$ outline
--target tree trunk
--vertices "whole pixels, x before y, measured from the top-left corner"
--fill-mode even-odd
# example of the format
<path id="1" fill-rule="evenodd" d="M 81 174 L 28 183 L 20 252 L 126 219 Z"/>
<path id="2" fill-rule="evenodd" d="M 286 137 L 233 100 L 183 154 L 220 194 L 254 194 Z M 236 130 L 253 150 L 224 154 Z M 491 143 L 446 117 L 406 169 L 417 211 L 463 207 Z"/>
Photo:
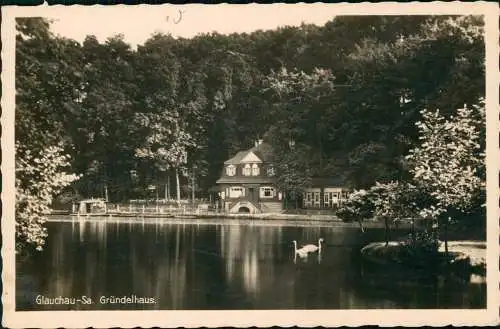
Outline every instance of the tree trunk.
<path id="1" fill-rule="evenodd" d="M 180 204 L 181 197 L 180 196 L 180 182 L 178 169 L 176 167 L 175 171 L 176 181 L 176 193 L 177 203 Z"/>
<path id="2" fill-rule="evenodd" d="M 192 203 L 194 206 L 195 200 L 195 170 L 193 166 L 192 173 Z"/>
<path id="3" fill-rule="evenodd" d="M 447 235 L 448 227 L 448 219 L 445 219 L 444 224 L 444 234 L 445 250 L 445 255 L 447 259 L 449 255 L 448 250 L 448 233 Z"/>
<path id="4" fill-rule="evenodd" d="M 107 184 L 105 184 L 104 187 L 105 196 L 105 200 L 107 203 L 109 199 L 108 196 L 108 191 Z"/>
<path id="5" fill-rule="evenodd" d="M 362 222 L 362 220 L 357 220 L 360 227 L 361 232 L 364 233 L 365 232 Z"/>
<path id="6" fill-rule="evenodd" d="M 389 227 L 388 218 L 386 217 L 384 217 L 385 231 L 385 246 L 388 246 L 389 238 Z"/>
<path id="7" fill-rule="evenodd" d="M 167 197 L 170 202 L 171 194 L 171 173 L 170 171 L 167 177 L 167 184 L 168 188 L 167 193 L 168 196 Z"/>

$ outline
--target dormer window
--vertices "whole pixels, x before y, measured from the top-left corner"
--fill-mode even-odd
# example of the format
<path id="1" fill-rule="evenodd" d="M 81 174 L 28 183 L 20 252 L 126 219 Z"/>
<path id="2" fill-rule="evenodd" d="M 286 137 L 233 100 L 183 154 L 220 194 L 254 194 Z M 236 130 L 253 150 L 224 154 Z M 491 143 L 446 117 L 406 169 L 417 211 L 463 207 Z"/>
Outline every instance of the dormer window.
<path id="1" fill-rule="evenodd" d="M 251 174 L 251 168 L 250 164 L 245 164 L 244 168 L 243 169 L 243 175 L 246 176 L 250 176 Z"/>
<path id="2" fill-rule="evenodd" d="M 275 171 L 274 167 L 270 166 L 272 167 L 268 167 L 267 170 L 267 175 L 269 176 L 273 176 L 275 175 Z"/>
<path id="3" fill-rule="evenodd" d="M 236 172 L 236 167 L 233 165 L 228 165 L 226 168 L 226 174 L 229 176 L 234 176 Z"/>
<path id="4" fill-rule="evenodd" d="M 252 175 L 254 176 L 258 176 L 260 172 L 259 168 L 257 164 L 253 164 L 252 167 Z"/>

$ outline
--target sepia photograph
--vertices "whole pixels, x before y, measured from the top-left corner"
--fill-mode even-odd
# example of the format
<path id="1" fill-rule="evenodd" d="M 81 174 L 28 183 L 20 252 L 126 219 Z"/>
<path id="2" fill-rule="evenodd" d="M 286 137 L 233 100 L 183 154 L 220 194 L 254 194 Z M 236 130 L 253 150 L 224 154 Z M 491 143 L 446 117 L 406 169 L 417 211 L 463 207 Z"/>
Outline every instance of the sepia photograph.
<path id="1" fill-rule="evenodd" d="M 498 324 L 498 133 L 498 7 L 490 4 L 454 4 L 444 6 L 370 5 L 339 6 L 331 4 L 103 6 L 8 8 L 2 13 L 2 88 L 2 175 L 4 179 L 2 229 L 4 327 L 40 326 L 34 319 L 48 319 L 47 326 L 125 325 L 194 326 L 248 325 L 451 324 Z M 388 314 L 401 314 L 402 323 Z M 238 319 L 225 318 L 237 310 Z M 169 311 L 167 316 L 146 311 Z M 256 319 L 268 313 L 268 322 Z"/>

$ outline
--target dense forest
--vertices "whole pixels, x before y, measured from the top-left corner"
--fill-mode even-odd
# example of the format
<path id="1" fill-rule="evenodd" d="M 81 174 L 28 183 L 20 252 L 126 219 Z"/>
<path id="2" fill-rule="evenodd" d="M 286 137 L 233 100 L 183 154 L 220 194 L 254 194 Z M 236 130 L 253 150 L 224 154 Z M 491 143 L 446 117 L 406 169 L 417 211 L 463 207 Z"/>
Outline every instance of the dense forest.
<path id="1" fill-rule="evenodd" d="M 135 51 L 118 35 L 101 44 L 91 35 L 82 43 L 52 35 L 48 21 L 37 18 L 18 19 L 16 63 L 17 79 L 16 140 L 25 148 L 36 152 L 50 145 L 61 143 L 70 158 L 72 172 L 83 176 L 74 184 L 75 191 L 84 196 L 102 195 L 104 184 L 108 187 L 110 199 L 116 201 L 140 196 L 148 184 L 160 184 L 177 169 L 181 172 L 181 184 L 188 184 L 193 169 L 200 193 L 213 186 L 220 173 L 222 162 L 238 151 L 251 146 L 256 138 L 262 137 L 278 148 L 293 139 L 300 150 L 296 158 L 286 160 L 306 161 L 312 175 L 343 175 L 352 187 L 370 187 L 375 181 L 398 178 L 405 173 L 402 157 L 416 140 L 415 123 L 422 108 L 438 108 L 445 113 L 467 104 L 473 104 L 484 95 L 484 46 L 481 20 L 474 17 L 410 16 L 336 17 L 324 26 L 305 25 L 244 34 L 220 35 L 216 33 L 201 35 L 191 39 L 175 38 L 168 35 L 154 35 Z"/>
<path id="2" fill-rule="evenodd" d="M 42 18 L 18 18 L 16 44 L 16 123 L 17 165 L 17 184 L 29 193 L 34 181 L 53 184 L 49 192 L 63 192 L 66 198 L 101 196 L 105 194 L 114 202 L 146 197 L 148 185 L 165 186 L 165 182 L 179 180 L 179 193 L 188 196 L 195 183 L 197 197 L 203 197 L 220 175 L 222 163 L 239 150 L 251 147 L 258 137 L 273 145 L 280 161 L 289 165 L 293 172 L 278 169 L 278 176 L 291 175 L 299 186 L 314 176 L 341 176 L 352 188 L 366 188 L 378 182 L 403 179 L 410 174 L 405 157 L 418 141 L 418 122 L 424 109 L 440 109 L 441 114 L 448 117 L 465 104 L 477 104 L 485 92 L 484 47 L 482 18 L 473 16 L 343 16 L 334 18 L 323 26 L 306 25 L 242 34 L 221 35 L 216 33 L 204 34 L 189 39 L 156 33 L 135 50 L 119 35 L 100 43 L 94 36 L 88 36 L 83 43 L 53 35 L 50 30 L 50 22 Z M 50 159 L 52 167 L 43 171 L 32 169 L 44 159 Z M 294 152 L 288 152 L 289 141 L 294 141 Z M 64 167 L 70 175 L 59 175 Z"/>

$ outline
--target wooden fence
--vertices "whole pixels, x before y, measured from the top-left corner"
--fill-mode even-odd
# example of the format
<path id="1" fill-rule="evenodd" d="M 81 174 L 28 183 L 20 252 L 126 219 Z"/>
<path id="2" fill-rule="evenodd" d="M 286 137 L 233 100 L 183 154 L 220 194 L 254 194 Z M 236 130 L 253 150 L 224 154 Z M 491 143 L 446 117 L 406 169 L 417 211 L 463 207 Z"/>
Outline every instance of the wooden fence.
<path id="1" fill-rule="evenodd" d="M 201 203 L 195 204 L 184 203 L 176 204 L 163 204 L 159 203 L 155 204 L 138 204 L 131 203 L 127 204 L 107 204 L 107 213 L 112 214 L 149 214 L 153 215 L 155 214 L 164 215 L 173 214 L 171 215 L 188 214 L 197 214 L 220 213 L 217 209 L 213 209 L 210 205 Z"/>

